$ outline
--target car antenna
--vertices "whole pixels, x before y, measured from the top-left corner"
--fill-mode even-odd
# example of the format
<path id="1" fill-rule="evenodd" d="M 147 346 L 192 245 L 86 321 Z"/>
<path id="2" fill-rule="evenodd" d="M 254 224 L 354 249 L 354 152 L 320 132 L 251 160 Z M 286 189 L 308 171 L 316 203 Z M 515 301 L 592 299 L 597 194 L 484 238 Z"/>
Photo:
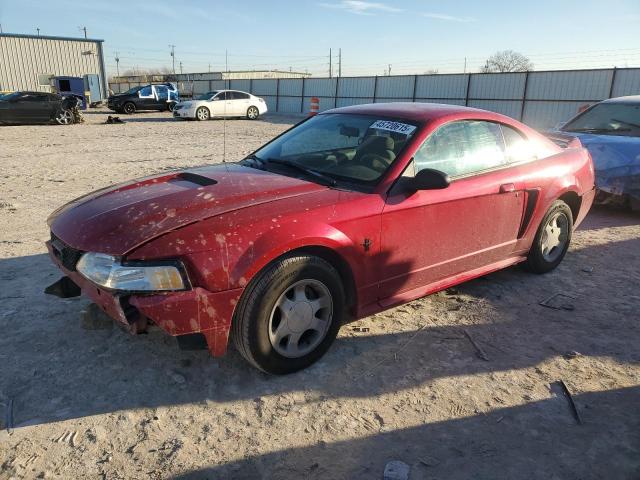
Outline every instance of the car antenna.
<path id="1" fill-rule="evenodd" d="M 229 91 L 225 90 L 223 99 L 224 103 L 223 112 L 223 157 L 222 162 L 226 164 L 226 112 L 228 92 Z"/>

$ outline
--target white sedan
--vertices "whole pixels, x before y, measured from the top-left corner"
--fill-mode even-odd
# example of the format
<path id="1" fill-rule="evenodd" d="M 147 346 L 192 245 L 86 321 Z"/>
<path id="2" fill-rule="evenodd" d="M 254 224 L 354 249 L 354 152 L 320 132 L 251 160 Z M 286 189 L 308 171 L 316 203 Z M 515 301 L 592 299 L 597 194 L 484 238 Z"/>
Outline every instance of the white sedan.
<path id="1" fill-rule="evenodd" d="M 196 119 L 201 121 L 216 117 L 243 117 L 252 120 L 256 119 L 261 115 L 267 112 L 267 106 L 264 99 L 255 96 L 245 92 L 230 90 L 215 90 L 207 93 L 194 100 L 180 102 L 173 108 L 173 116 L 177 118 Z"/>

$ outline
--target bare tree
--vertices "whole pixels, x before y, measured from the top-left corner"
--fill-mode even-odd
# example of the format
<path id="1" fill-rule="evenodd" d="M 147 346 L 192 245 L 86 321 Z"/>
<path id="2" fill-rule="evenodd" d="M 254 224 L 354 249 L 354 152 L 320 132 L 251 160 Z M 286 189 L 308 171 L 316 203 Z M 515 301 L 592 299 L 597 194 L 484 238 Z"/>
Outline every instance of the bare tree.
<path id="1" fill-rule="evenodd" d="M 534 66 L 529 58 L 518 52 L 511 50 L 505 50 L 494 53 L 487 61 L 484 66 L 480 69 L 481 73 L 488 73 L 521 72 L 533 70 Z"/>

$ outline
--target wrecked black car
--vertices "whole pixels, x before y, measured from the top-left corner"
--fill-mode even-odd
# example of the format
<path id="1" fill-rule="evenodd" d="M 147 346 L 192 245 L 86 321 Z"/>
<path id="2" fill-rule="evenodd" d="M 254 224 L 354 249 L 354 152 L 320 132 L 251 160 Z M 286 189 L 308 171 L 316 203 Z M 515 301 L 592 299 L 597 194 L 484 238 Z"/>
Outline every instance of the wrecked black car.
<path id="1" fill-rule="evenodd" d="M 77 117 L 78 98 L 74 96 L 63 96 L 51 93 L 28 91 L 21 91 L 0 96 L 0 124 L 45 124 L 54 122 L 61 125 L 76 123 Z"/>
<path id="2" fill-rule="evenodd" d="M 123 93 L 109 96 L 107 103 L 108 108 L 119 113 L 133 114 L 137 111 L 144 110 L 173 111 L 174 106 L 179 102 L 179 94 L 175 86 L 170 83 L 164 83 L 162 84 L 153 84 L 134 87 Z"/>

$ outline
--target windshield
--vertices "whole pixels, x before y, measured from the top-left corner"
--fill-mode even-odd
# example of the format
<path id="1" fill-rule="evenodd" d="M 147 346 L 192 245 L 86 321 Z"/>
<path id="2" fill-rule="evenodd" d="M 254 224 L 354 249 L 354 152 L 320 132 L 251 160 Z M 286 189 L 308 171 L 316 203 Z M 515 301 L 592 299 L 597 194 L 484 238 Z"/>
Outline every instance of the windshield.
<path id="1" fill-rule="evenodd" d="M 128 95 L 126 94 L 133 94 L 139 91 L 142 87 L 138 86 L 131 88 L 122 94 Z"/>
<path id="2" fill-rule="evenodd" d="M 640 136 L 640 105 L 636 104 L 599 103 L 562 127 L 562 131 L 575 132 L 580 132 L 604 134 L 617 135 Z"/>
<path id="3" fill-rule="evenodd" d="M 210 99 L 218 93 L 218 91 L 210 91 L 212 92 L 208 92 L 197 97 L 197 100 L 208 100 Z"/>
<path id="4" fill-rule="evenodd" d="M 296 173 L 306 169 L 316 176 L 320 175 L 338 181 L 367 186 L 373 186 L 388 169 L 417 129 L 417 125 L 403 120 L 380 118 L 375 116 L 347 114 L 324 114 L 316 116 L 292 129 L 257 151 L 251 156 L 259 161 L 261 167 L 268 168 L 287 169 L 287 164 L 293 164 L 289 171 Z M 310 180 L 314 180 L 314 175 L 310 175 Z M 254 161 L 250 166 L 256 166 Z"/>

